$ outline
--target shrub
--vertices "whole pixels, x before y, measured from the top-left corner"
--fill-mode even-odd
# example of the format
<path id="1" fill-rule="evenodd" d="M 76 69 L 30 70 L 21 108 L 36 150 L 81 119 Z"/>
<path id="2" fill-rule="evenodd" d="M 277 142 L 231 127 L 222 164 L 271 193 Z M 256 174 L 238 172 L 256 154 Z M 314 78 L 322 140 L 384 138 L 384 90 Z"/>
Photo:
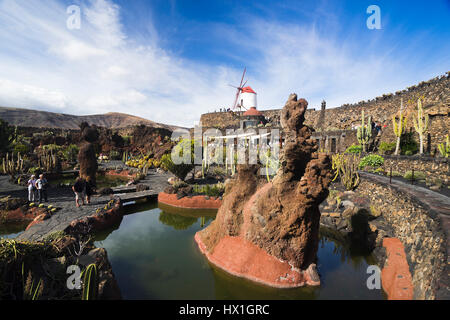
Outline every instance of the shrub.
<path id="1" fill-rule="evenodd" d="M 206 195 L 212 197 L 217 197 L 222 196 L 225 191 L 225 185 L 222 183 L 218 183 L 214 185 L 205 185 L 201 186 L 197 185 L 194 185 L 193 189 L 196 194 Z"/>
<path id="2" fill-rule="evenodd" d="M 349 147 L 348 147 L 345 152 L 347 154 L 360 154 L 362 151 L 362 146 L 360 145 L 353 145 Z"/>
<path id="3" fill-rule="evenodd" d="M 412 155 L 418 152 L 419 148 L 417 143 L 414 139 L 414 134 L 413 132 L 409 132 L 402 135 L 401 142 L 401 150 L 402 154 L 407 155 Z"/>
<path id="4" fill-rule="evenodd" d="M 381 153 L 384 154 L 390 154 L 395 150 L 396 144 L 395 142 L 391 143 L 383 142 L 381 142 L 379 148 L 378 148 Z"/>
<path id="5" fill-rule="evenodd" d="M 373 167 L 378 167 L 384 164 L 384 158 L 378 155 L 371 154 L 362 158 L 359 164 L 359 169 L 362 169 L 368 166 Z"/>
<path id="6" fill-rule="evenodd" d="M 13 150 L 14 154 L 18 154 L 19 152 L 22 156 L 23 155 L 27 154 L 30 150 L 29 146 L 25 144 L 21 143 L 15 143 L 13 146 Z"/>
<path id="7" fill-rule="evenodd" d="M 426 180 L 426 174 L 424 172 L 418 171 L 414 171 L 414 180 Z M 413 178 L 412 171 L 408 171 L 404 174 L 403 178 L 407 179 L 408 180 L 413 180 Z"/>
<path id="8" fill-rule="evenodd" d="M 66 161 L 72 162 L 76 162 L 79 151 L 79 147 L 77 145 L 73 144 L 70 145 L 64 149 L 63 154 L 64 157 Z"/>
<path id="9" fill-rule="evenodd" d="M 121 159 L 121 155 L 120 152 L 119 152 L 115 150 L 111 150 L 109 155 L 109 159 L 112 160 L 119 160 Z"/>
<path id="10" fill-rule="evenodd" d="M 164 169 L 169 171 L 177 177 L 182 180 L 184 180 L 186 176 L 194 167 L 195 166 L 191 163 L 193 162 L 186 164 L 183 163 L 179 164 L 175 164 L 172 160 L 172 158 L 170 154 L 165 154 L 161 159 L 161 167 Z M 181 144 L 180 144 L 175 147 L 179 149 L 180 150 L 177 150 L 181 156 L 182 155 L 182 151 Z M 191 155 L 195 154 L 192 151 Z"/>

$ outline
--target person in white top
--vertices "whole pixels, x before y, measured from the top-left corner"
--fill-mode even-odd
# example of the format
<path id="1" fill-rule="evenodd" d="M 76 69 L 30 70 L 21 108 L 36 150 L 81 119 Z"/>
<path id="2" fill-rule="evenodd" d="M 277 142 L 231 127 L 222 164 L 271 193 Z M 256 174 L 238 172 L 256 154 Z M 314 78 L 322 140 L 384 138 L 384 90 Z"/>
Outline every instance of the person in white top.
<path id="1" fill-rule="evenodd" d="M 37 197 L 36 193 L 37 189 L 36 188 L 36 180 L 35 175 L 32 175 L 30 179 L 29 181 L 28 179 L 28 198 L 29 202 L 33 202 L 36 201 Z"/>

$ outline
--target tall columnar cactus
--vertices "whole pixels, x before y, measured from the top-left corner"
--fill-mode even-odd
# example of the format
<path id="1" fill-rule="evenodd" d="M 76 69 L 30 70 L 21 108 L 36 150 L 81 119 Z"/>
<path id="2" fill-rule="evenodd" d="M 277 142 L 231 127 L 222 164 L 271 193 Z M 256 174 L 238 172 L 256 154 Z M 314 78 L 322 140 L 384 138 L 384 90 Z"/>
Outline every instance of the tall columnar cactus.
<path id="1" fill-rule="evenodd" d="M 395 155 L 398 155 L 399 153 L 400 148 L 401 136 L 405 133 L 407 124 L 407 117 L 403 115 L 403 98 L 401 101 L 400 113 L 398 123 L 394 114 L 393 119 L 393 129 L 394 133 L 397 138 L 396 144 Z"/>
<path id="2" fill-rule="evenodd" d="M 450 153 L 450 144 L 449 135 L 447 135 L 445 144 L 443 143 L 439 144 L 438 147 L 440 153 L 442 157 L 448 158 L 448 157 Z"/>
<path id="3" fill-rule="evenodd" d="M 359 156 L 354 155 L 352 156 L 341 154 L 336 154 L 332 156 L 332 169 L 334 170 L 335 176 L 332 181 L 335 181 L 339 176 L 341 183 L 345 189 L 349 191 L 353 190 L 358 187 L 360 181 L 360 177 L 358 171 L 358 165 L 360 161 Z"/>
<path id="4" fill-rule="evenodd" d="M 420 141 L 420 154 L 423 154 L 423 145 L 424 135 L 427 131 L 429 127 L 429 118 L 428 114 L 424 114 L 424 111 L 423 111 L 421 99 L 419 97 L 418 102 L 418 107 L 417 118 L 413 116 L 414 127 L 416 131 L 419 135 Z"/>
<path id="5" fill-rule="evenodd" d="M 23 163 L 24 161 L 19 152 L 17 155 L 17 160 L 14 159 L 14 155 L 15 154 L 11 153 L 11 158 L 10 158 L 8 153 L 7 152 L 6 157 L 3 158 L 2 163 L 2 170 L 4 174 L 8 174 L 12 176 L 16 174 L 24 173 L 23 172 Z"/>
<path id="6" fill-rule="evenodd" d="M 364 109 L 362 112 L 362 120 L 361 125 L 357 130 L 357 136 L 358 142 L 359 142 L 361 146 L 362 144 L 363 152 L 366 152 L 366 146 L 372 136 L 372 134 L 371 117 L 369 116 L 367 125 L 365 124 L 365 120 Z"/>

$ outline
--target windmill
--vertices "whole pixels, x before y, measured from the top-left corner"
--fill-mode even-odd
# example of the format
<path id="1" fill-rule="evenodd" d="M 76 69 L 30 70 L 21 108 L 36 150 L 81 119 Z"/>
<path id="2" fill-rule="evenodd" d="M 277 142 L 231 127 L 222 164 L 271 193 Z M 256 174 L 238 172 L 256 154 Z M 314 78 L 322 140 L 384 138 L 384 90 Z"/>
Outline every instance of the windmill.
<path id="1" fill-rule="evenodd" d="M 241 93 L 247 81 L 246 81 L 243 83 L 246 71 L 246 69 L 245 67 L 243 73 L 239 86 L 235 86 L 229 85 L 231 86 L 237 89 L 237 90 L 234 102 L 232 106 L 231 110 L 235 110 L 235 109 L 239 108 L 239 112 L 240 110 L 241 112 L 243 107 L 241 103 L 238 103 L 238 100 Z"/>

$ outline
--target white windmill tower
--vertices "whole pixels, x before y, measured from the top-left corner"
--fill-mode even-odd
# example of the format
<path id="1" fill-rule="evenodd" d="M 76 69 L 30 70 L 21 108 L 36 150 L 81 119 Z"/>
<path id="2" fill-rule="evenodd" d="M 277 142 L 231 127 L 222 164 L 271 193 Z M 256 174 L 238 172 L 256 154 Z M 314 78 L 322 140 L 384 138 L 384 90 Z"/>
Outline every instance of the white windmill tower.
<path id="1" fill-rule="evenodd" d="M 257 95 L 255 91 L 249 86 L 244 87 L 247 81 L 243 82 L 246 71 L 245 67 L 244 70 L 239 87 L 234 86 L 237 90 L 235 99 L 231 109 L 234 110 L 239 109 L 240 112 L 243 109 L 248 110 L 252 108 L 255 109 L 257 108 Z"/>

